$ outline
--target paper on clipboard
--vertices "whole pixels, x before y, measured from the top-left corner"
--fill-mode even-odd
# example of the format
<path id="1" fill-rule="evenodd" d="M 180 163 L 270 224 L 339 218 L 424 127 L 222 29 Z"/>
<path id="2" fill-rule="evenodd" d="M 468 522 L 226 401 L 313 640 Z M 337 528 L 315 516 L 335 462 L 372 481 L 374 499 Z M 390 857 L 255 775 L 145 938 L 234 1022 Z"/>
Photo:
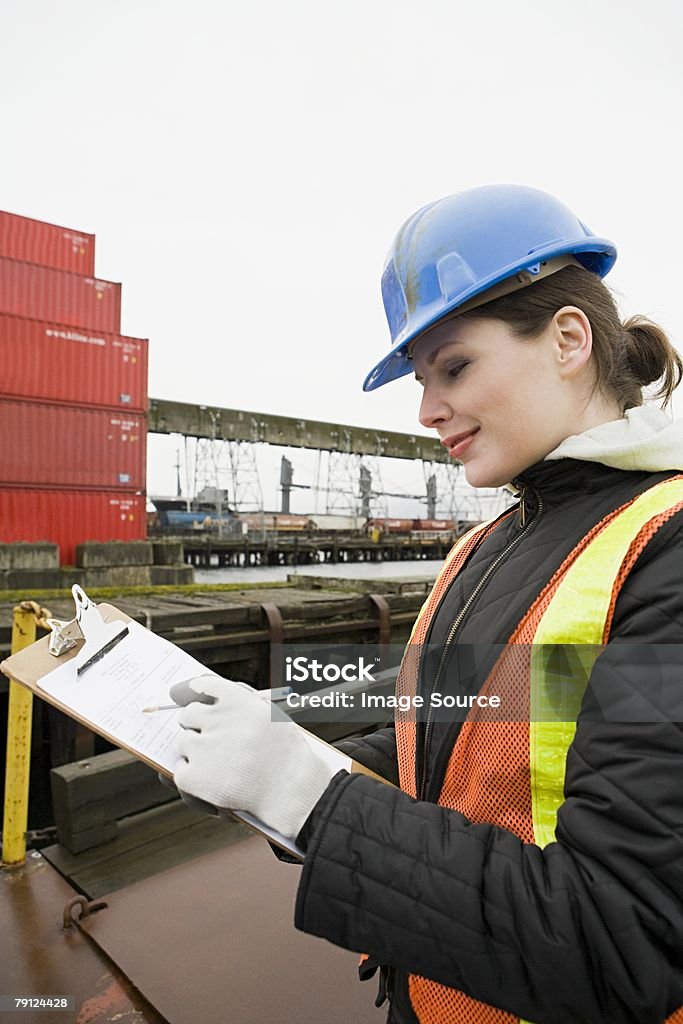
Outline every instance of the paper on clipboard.
<path id="1" fill-rule="evenodd" d="M 73 661 L 60 665 L 38 682 L 38 687 L 83 718 L 167 774 L 172 775 L 177 761 L 173 746 L 179 727 L 177 720 L 178 713 L 174 711 L 152 714 L 142 712 L 145 707 L 169 703 L 169 688 L 177 681 L 206 673 L 207 669 L 185 652 L 134 622 L 129 622 L 129 634 L 97 664 L 91 667 L 85 675 L 78 678 Z"/>
<path id="2" fill-rule="evenodd" d="M 74 657 L 61 663 L 50 657 L 55 667 L 39 677 L 31 687 L 34 691 L 115 744 L 126 749 L 166 775 L 171 776 L 179 759 L 175 751 L 175 739 L 180 729 L 176 711 L 143 713 L 145 707 L 168 704 L 170 687 L 176 682 L 207 673 L 207 668 L 179 647 L 130 620 L 127 635 L 104 657 L 79 678 Z M 318 756 L 323 757 L 334 771 L 353 769 L 350 758 L 302 730 Z M 276 832 L 250 815 L 235 811 L 235 815 L 287 851 L 303 859 L 303 854 L 291 839 Z M 20 682 L 24 681 L 16 670 L 20 659 L 30 652 L 29 647 L 1 667 Z"/>

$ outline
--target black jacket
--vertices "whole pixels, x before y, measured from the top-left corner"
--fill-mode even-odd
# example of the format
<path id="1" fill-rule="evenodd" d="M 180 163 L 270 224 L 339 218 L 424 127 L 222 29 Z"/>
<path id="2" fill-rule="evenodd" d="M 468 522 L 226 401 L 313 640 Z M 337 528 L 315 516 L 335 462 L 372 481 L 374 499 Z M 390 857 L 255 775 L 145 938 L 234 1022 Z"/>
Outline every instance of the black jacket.
<path id="1" fill-rule="evenodd" d="M 366 951 L 390 969 L 391 1022 L 416 1021 L 407 994 L 407 972 L 425 976 L 539 1024 L 659 1024 L 683 1003 L 683 657 L 683 514 L 676 514 L 659 530 L 637 561 L 617 600 L 609 644 L 594 670 L 566 762 L 565 800 L 558 813 L 556 841 L 542 849 L 497 826 L 470 823 L 462 814 L 436 805 L 448 756 L 461 724 L 437 722 L 429 737 L 425 799 L 420 801 L 366 776 L 339 773 L 316 806 L 298 839 L 307 851 L 296 903 L 295 926 L 351 950 Z M 573 460 L 539 463 L 523 474 L 522 510 L 502 522 L 473 552 L 436 612 L 428 642 L 442 644 L 452 621 L 490 565 L 503 555 L 468 611 L 458 633 L 457 644 L 503 644 L 568 553 L 608 513 L 672 473 L 627 472 Z M 396 775 L 390 729 L 357 745 L 352 755 L 389 778 Z M 604 687 L 616 702 L 634 699 L 657 712 L 629 721 L 605 721 L 599 700 Z M 649 673 L 653 644 L 660 672 Z M 418 754 L 425 739 L 418 726 Z"/>

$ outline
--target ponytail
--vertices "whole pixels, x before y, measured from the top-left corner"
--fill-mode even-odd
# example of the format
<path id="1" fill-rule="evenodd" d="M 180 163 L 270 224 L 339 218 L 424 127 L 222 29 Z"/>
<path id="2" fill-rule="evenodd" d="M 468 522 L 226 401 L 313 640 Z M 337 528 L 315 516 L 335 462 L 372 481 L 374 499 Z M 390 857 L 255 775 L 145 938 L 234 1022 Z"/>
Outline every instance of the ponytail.
<path id="1" fill-rule="evenodd" d="M 643 316 L 635 315 L 627 319 L 623 325 L 626 361 L 631 379 L 631 388 L 640 388 L 656 382 L 661 382 L 652 396 L 663 401 L 661 405 L 665 406 L 670 402 L 673 392 L 679 384 L 683 375 L 683 362 L 664 331 L 659 326 Z M 625 408 L 642 404 L 642 390 L 639 401 L 632 401 Z"/>

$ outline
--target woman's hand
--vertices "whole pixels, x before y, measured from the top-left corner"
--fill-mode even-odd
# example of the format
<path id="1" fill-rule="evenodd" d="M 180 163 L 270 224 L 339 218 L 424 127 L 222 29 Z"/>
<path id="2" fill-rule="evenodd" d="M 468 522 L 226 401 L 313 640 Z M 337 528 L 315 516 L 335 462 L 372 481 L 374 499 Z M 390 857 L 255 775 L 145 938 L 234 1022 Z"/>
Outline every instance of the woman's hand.
<path id="1" fill-rule="evenodd" d="M 175 743 L 182 760 L 174 773 L 174 781 L 181 794 L 189 794 L 221 811 L 236 810 L 248 812 L 285 836 L 295 838 L 332 777 L 333 772 L 315 753 L 304 733 L 284 712 L 246 684 L 222 679 L 213 673 L 176 683 L 170 690 L 171 699 L 185 708 L 178 717 L 183 730 Z"/>

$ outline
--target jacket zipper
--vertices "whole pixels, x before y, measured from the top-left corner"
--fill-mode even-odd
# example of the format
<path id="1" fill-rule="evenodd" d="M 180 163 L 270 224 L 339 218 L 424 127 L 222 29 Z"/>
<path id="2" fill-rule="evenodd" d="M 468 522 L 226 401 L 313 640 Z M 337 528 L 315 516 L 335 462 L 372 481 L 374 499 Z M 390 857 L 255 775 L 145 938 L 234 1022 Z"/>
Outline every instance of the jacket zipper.
<path id="1" fill-rule="evenodd" d="M 431 689 L 430 694 L 435 691 L 449 650 L 457 631 L 469 609 L 488 580 L 501 562 L 522 539 L 544 511 L 543 500 L 539 492 L 529 485 L 522 484 L 520 488 L 520 532 L 509 543 L 488 568 L 479 581 L 453 622 L 443 647 L 442 652 Z M 432 707 L 430 702 L 425 723 L 423 742 L 422 770 L 418 795 L 418 800 L 424 800 L 427 783 L 427 766 Z M 537 507 L 532 519 L 528 519 L 525 504 L 526 492 L 531 490 L 536 499 Z"/>

